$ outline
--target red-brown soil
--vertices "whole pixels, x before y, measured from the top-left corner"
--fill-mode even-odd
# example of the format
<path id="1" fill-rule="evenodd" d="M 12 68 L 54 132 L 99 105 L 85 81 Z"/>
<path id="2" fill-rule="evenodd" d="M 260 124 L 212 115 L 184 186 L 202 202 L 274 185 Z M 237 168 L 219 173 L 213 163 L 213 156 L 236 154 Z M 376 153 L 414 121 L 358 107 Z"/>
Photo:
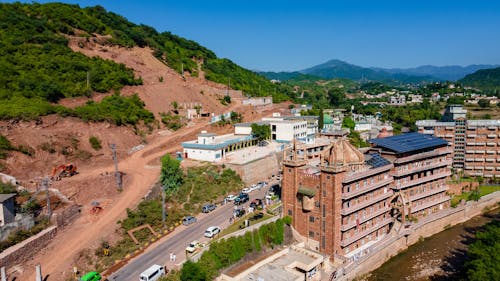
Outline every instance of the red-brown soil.
<path id="1" fill-rule="evenodd" d="M 220 134 L 232 132 L 232 126 L 216 126 L 208 124 L 208 118 L 193 120 L 185 127 L 173 133 L 162 126 L 142 137 L 137 135 L 132 127 L 117 126 L 106 123 L 88 123 L 75 118 L 66 118 L 53 115 L 40 118 L 38 121 L 22 122 L 0 122 L 0 133 L 5 136 L 15 145 L 23 144 L 31 147 L 36 151 L 32 157 L 14 151 L 5 162 L 6 172 L 16 176 L 26 187 L 34 189 L 38 179 L 48 174 L 55 165 L 72 162 L 78 166 L 79 175 L 52 182 L 52 187 L 59 190 L 72 201 L 83 206 L 82 215 L 74 222 L 58 233 L 55 239 L 41 252 L 35 253 L 31 261 L 20 266 L 20 271 L 16 273 L 18 280 L 34 280 L 34 265 L 40 262 L 44 275 L 49 275 L 49 280 L 66 280 L 83 249 L 94 249 L 103 240 L 116 241 L 117 221 L 125 217 L 127 208 L 134 208 L 159 177 L 159 158 L 166 153 L 173 153 L 181 149 L 180 142 L 193 139 L 202 129 Z M 171 102 L 176 101 L 181 105 L 197 103 L 202 104 L 204 112 L 213 112 L 217 114 L 233 110 L 242 114 L 244 122 L 257 120 L 274 112 L 286 113 L 288 102 L 259 109 L 243 105 L 236 99 L 228 106 L 222 105 L 219 100 L 227 86 L 186 75 L 185 79 L 152 56 L 152 51 L 147 48 L 133 48 L 129 49 L 90 43 L 81 38 L 75 37 L 70 39 L 70 47 L 89 56 L 97 56 L 122 63 L 134 69 L 136 75 L 142 77 L 144 84 L 140 86 L 127 86 L 120 92 L 127 95 L 137 93 L 144 102 L 147 108 L 158 116 L 160 112 L 167 112 L 172 109 Z M 114 167 L 109 146 L 112 142 L 118 145 L 119 168 L 124 174 L 124 189 L 121 193 L 117 191 L 113 175 Z M 89 98 L 74 98 L 61 101 L 63 105 L 73 107 L 85 103 Z M 102 149 L 95 151 L 90 145 L 89 136 L 97 136 L 102 141 Z M 90 214 L 91 201 L 99 201 L 103 209 L 98 215 Z M 146 145 L 142 149 L 130 154 L 130 150 L 140 144 Z M 98 100 L 109 94 L 97 94 L 91 99 Z M 84 40 L 84 47 L 80 48 L 77 43 Z M 159 77 L 163 77 L 163 82 L 159 82 Z M 139 128 L 145 132 L 147 128 Z"/>

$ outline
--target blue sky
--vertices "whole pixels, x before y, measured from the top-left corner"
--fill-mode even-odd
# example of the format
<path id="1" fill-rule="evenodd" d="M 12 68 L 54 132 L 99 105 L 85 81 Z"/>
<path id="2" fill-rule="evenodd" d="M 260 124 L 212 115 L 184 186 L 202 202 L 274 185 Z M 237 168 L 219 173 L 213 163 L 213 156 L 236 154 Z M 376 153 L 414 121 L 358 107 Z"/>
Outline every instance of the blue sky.
<path id="1" fill-rule="evenodd" d="M 86 0 L 82 1 L 61 1 L 68 3 L 77 3 L 81 6 L 102 5 L 107 9 L 123 16 L 135 23 L 141 23 L 152 26 L 159 31 L 168 31 L 199 43 L 212 50 L 220 57 L 226 57 L 247 68 L 254 70 L 290 71 L 303 69 L 333 59 L 339 59 L 362 66 L 391 67 L 413 67 L 426 64 L 443 65 L 500 64 L 500 1 L 495 0 L 455 1 L 425 0 L 373 1 L 337 1 L 251 0 L 173 1 L 169 0 L 153 1 Z"/>

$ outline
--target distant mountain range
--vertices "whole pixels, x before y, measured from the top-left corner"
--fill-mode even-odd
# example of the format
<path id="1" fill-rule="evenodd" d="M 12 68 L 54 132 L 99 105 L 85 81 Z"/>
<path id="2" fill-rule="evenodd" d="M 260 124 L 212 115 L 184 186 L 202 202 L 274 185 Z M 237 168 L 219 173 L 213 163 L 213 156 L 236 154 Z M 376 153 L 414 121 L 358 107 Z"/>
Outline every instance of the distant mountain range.
<path id="1" fill-rule="evenodd" d="M 315 77 L 324 79 L 345 78 L 360 81 L 379 81 L 389 83 L 416 83 L 437 81 L 444 80 L 448 80 L 455 81 L 480 69 L 494 68 L 497 65 L 472 65 L 464 67 L 460 66 L 443 66 L 441 67 L 429 65 L 406 69 L 399 69 L 369 68 L 355 65 L 339 60 L 334 59 L 322 64 L 311 67 L 303 70 L 292 72 L 259 72 L 269 79 L 287 80 L 292 79 L 303 78 L 300 76 L 306 74 L 309 79 Z"/>

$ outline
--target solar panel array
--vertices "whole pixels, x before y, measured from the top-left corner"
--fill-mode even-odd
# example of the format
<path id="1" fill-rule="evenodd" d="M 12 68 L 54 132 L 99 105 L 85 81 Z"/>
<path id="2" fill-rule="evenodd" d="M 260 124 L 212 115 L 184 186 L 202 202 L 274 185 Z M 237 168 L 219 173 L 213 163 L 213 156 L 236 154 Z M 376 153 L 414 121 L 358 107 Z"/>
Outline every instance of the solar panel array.
<path id="1" fill-rule="evenodd" d="M 374 168 L 376 168 L 384 166 L 390 164 L 391 162 L 384 158 L 378 153 L 373 153 L 369 154 L 370 157 L 367 161 L 366 159 L 366 163 Z"/>
<path id="2" fill-rule="evenodd" d="M 435 137 L 415 132 L 416 133 L 408 133 L 389 137 L 373 139 L 369 140 L 369 142 L 377 145 L 378 146 L 392 150 L 398 153 L 404 153 L 414 151 L 446 145 L 448 144 L 448 142 L 440 138 Z"/>

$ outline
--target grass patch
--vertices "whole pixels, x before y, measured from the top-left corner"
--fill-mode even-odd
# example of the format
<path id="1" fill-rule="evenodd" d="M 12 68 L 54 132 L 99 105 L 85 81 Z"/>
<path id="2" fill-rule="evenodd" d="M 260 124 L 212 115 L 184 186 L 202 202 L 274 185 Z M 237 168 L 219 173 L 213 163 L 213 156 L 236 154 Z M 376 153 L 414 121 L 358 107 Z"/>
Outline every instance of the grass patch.
<path id="1" fill-rule="evenodd" d="M 222 231 L 220 235 L 220 237 L 222 237 L 231 233 L 241 230 L 240 226 L 244 225 L 244 220 L 249 218 L 256 214 L 257 213 L 250 213 L 240 218 L 227 228 Z M 265 212 L 263 217 L 257 220 L 253 221 L 250 222 L 250 226 L 251 226 L 271 218 L 274 216 L 267 214 Z"/>
<path id="2" fill-rule="evenodd" d="M 460 203 L 462 199 L 469 201 L 474 200 L 486 195 L 500 190 L 500 185 L 483 185 L 478 187 L 479 191 L 479 193 L 475 192 L 476 191 L 465 192 L 459 195 L 456 195 L 452 197 L 451 202 L 451 207 L 455 208 Z"/>

